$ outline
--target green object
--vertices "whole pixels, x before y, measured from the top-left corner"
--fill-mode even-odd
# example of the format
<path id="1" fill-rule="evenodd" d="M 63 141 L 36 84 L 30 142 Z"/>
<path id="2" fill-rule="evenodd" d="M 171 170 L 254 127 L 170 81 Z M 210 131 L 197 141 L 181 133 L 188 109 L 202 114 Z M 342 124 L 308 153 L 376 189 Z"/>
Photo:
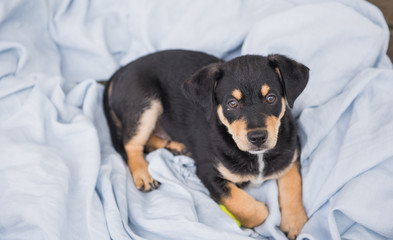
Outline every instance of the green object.
<path id="1" fill-rule="evenodd" d="M 227 214 L 233 219 L 234 219 L 238 226 L 241 227 L 241 225 L 240 221 L 236 219 L 234 215 L 230 212 L 228 210 L 224 205 L 220 204 L 219 203 L 219 207 Z"/>

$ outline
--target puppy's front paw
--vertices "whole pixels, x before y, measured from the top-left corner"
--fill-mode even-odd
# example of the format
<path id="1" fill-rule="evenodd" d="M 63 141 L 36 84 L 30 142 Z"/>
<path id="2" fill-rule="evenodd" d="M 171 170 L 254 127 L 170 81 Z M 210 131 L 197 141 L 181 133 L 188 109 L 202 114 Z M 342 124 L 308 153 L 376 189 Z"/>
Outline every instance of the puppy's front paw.
<path id="1" fill-rule="evenodd" d="M 288 239 L 293 240 L 299 235 L 303 227 L 307 221 L 307 216 L 303 208 L 299 208 L 301 209 L 290 211 L 283 211 L 282 214 L 281 222 L 280 227 L 283 232 L 287 235 Z"/>
<path id="2" fill-rule="evenodd" d="M 138 189 L 144 192 L 147 192 L 156 189 L 160 186 L 160 183 L 156 180 L 152 178 L 148 171 L 147 166 L 146 168 L 142 168 L 135 171 L 132 174 L 134 182 L 137 188 Z"/>
<path id="3" fill-rule="evenodd" d="M 253 211 L 247 217 L 240 219 L 239 219 L 241 223 L 244 227 L 251 228 L 258 226 L 265 222 L 269 214 L 269 212 L 268 207 L 264 203 L 257 201 L 255 201 L 255 205 Z"/>
<path id="4" fill-rule="evenodd" d="M 251 228 L 255 227 L 262 224 L 266 219 L 268 217 L 269 213 L 268 207 L 263 203 L 256 200 L 252 197 L 245 191 L 237 187 L 234 183 L 228 182 L 226 185 L 227 189 L 229 192 L 227 196 L 221 198 L 220 202 L 227 208 L 244 227 Z"/>

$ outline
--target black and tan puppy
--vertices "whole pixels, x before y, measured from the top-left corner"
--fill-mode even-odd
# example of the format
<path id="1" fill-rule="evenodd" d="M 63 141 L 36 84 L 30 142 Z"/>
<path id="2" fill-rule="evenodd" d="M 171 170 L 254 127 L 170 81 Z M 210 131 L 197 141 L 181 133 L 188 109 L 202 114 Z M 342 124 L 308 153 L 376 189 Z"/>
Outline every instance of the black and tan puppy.
<path id="1" fill-rule="evenodd" d="M 113 144 L 116 149 L 128 163 L 136 187 L 143 191 L 148 191 L 158 187 L 159 183 L 150 176 L 144 156 L 144 150 L 165 147 L 173 151 L 184 152 L 185 147 L 191 152 L 197 166 L 197 174 L 214 199 L 222 204 L 240 220 L 243 226 L 254 227 L 264 222 L 268 215 L 268 209 L 265 204 L 257 201 L 240 188 L 248 183 L 260 184 L 269 179 L 278 179 L 279 201 L 282 218 L 280 227 L 291 239 L 299 234 L 307 219 L 303 206 L 299 157 L 299 147 L 295 124 L 289 109 L 307 84 L 309 68 L 282 55 L 256 56 L 242 56 L 226 62 L 204 53 L 178 50 L 170 50 L 156 53 L 141 58 L 123 67 L 115 73 L 106 86 L 104 100 L 105 113 L 110 127 Z M 154 134 L 160 128 L 159 132 L 165 132 L 164 137 Z"/>

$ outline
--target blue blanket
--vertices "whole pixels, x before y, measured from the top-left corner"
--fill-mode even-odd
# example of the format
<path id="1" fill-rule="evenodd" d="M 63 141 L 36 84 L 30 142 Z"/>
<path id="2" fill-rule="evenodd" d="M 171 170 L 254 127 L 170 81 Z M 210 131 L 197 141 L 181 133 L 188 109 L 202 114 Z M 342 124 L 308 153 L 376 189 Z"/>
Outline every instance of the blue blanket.
<path id="1" fill-rule="evenodd" d="M 268 204 L 271 213 L 264 224 L 254 229 L 242 229 L 217 206 L 196 176 L 193 160 L 185 156 L 174 156 L 166 150 L 158 150 L 148 155 L 149 172 L 163 184 L 158 190 L 142 194 L 135 187 L 128 169 L 111 145 L 108 128 L 102 110 L 102 86 L 95 81 L 106 80 L 119 67 L 142 55 L 159 50 L 175 48 L 199 50 L 227 59 L 243 54 L 259 54 L 280 53 L 306 64 L 311 70 L 309 84 L 295 104 L 293 111 L 300 129 L 304 203 L 309 219 L 298 239 L 393 239 L 393 73 L 392 64 L 386 55 L 389 34 L 387 26 L 379 10 L 367 2 L 358 0 L 255 0 L 145 1 L 51 0 L 47 1 L 14 0 L 0 2 L 0 239 L 249 239 L 286 239 L 278 227 L 280 223 L 276 181 L 268 181 L 258 188 L 247 189 L 255 198 Z"/>

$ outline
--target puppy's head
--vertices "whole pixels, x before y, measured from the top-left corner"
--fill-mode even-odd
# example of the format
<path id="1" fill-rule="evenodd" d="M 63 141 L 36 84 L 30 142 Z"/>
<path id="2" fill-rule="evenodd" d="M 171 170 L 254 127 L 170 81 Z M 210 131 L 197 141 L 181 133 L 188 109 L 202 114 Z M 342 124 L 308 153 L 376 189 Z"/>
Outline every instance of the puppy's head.
<path id="1" fill-rule="evenodd" d="M 239 57 L 224 63 L 214 63 L 201 69 L 185 82 L 182 87 L 185 96 L 204 111 L 208 120 L 213 114 L 217 114 L 219 121 L 225 126 L 240 150 L 255 154 L 264 152 L 275 147 L 282 117 L 285 113 L 287 104 L 292 108 L 295 100 L 304 89 L 308 81 L 309 69 L 303 65 L 282 55 L 271 55 L 267 57 L 247 55 Z"/>

